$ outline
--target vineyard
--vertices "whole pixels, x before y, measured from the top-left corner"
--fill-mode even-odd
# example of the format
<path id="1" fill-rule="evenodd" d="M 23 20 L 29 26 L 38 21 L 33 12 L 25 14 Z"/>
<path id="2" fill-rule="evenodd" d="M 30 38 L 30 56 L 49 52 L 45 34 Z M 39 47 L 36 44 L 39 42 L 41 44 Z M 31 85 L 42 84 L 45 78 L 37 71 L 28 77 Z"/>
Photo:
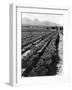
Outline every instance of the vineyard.
<path id="1" fill-rule="evenodd" d="M 21 37 L 22 35 L 21 40 L 21 76 L 27 77 L 38 76 L 47 76 L 56 75 L 59 69 L 57 66 L 59 64 L 60 60 L 58 53 L 59 38 L 59 34 L 58 29 L 50 30 L 51 29 L 47 30 L 42 30 L 41 32 L 41 28 L 39 31 L 38 29 L 36 30 L 30 29 L 32 30 L 25 31 L 25 33 L 22 29 Z"/>

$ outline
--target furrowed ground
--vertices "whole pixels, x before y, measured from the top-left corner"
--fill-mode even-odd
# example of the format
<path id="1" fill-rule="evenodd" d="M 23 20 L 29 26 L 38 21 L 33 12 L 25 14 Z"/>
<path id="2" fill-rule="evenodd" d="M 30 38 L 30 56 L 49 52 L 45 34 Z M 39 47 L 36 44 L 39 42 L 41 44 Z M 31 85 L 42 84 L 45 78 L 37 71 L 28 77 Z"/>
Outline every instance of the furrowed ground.
<path id="1" fill-rule="evenodd" d="M 21 76 L 27 77 L 38 76 L 48 76 L 55 75 L 59 72 L 59 68 L 58 65 L 61 60 L 59 56 L 59 42 L 60 38 L 59 33 L 60 33 L 59 29 L 60 29 L 59 27 L 53 28 L 47 27 L 49 28 L 45 27 L 33 26 L 34 27 L 28 26 L 24 27 L 22 27 L 21 38 Z"/>

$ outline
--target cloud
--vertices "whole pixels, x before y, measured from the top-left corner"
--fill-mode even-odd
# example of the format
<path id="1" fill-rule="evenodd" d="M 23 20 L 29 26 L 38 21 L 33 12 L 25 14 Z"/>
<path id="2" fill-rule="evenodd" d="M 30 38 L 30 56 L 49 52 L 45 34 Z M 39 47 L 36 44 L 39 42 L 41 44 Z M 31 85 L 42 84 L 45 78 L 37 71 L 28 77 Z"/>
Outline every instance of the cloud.
<path id="1" fill-rule="evenodd" d="M 23 18 L 22 20 L 22 24 L 25 25 L 37 25 L 50 26 L 60 26 L 57 24 L 49 21 L 45 21 L 41 22 L 37 19 L 32 20 L 28 18 Z"/>

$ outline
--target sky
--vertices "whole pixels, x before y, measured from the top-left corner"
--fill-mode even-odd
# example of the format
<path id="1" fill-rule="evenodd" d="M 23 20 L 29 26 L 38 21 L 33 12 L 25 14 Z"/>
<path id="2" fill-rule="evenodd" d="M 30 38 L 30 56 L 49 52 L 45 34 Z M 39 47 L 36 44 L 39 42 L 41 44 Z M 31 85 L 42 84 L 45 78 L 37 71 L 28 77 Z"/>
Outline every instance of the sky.
<path id="1" fill-rule="evenodd" d="M 23 20 L 23 18 L 27 18 L 31 20 L 34 21 L 34 20 L 38 20 L 43 22 L 43 21 L 49 21 L 57 24 L 63 25 L 64 16 L 63 15 L 56 15 L 56 14 L 32 14 L 32 13 L 22 13 L 22 20 Z M 23 22 L 23 21 L 22 21 Z"/>

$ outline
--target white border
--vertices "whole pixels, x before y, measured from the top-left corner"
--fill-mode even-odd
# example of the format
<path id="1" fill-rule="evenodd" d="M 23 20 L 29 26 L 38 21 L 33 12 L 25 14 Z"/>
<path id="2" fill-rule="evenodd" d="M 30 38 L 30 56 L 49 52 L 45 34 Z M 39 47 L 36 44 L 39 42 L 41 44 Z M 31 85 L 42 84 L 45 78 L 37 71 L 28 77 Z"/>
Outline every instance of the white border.
<path id="1" fill-rule="evenodd" d="M 12 66 L 13 70 L 12 68 L 13 73 L 12 76 L 13 74 L 12 79 L 12 83 L 10 79 L 11 85 L 24 85 L 28 84 L 26 85 L 30 84 L 28 85 L 37 84 L 48 84 L 52 83 L 50 84 L 54 83 L 52 84 L 57 83 L 65 83 L 70 81 L 69 74 L 70 76 L 69 71 L 70 67 L 69 69 L 69 62 L 71 62 L 67 59 L 69 59 L 67 55 L 68 55 L 68 52 L 66 52 L 68 48 L 67 41 L 68 37 L 69 21 L 69 10 L 67 9 L 62 10 L 56 9 L 56 8 L 52 10 L 52 9 L 45 8 L 47 9 L 41 8 L 43 9 L 39 8 L 28 8 L 24 7 L 26 8 L 20 8 L 25 6 L 17 5 L 13 4 L 12 6 L 13 10 L 13 23 L 12 21 L 13 25 L 13 54 L 12 52 L 13 56 L 13 60 L 12 64 L 13 62 Z M 64 50 L 63 48 L 64 56 L 64 75 L 62 76 L 54 76 L 52 77 L 53 76 L 46 77 L 48 76 L 44 77 L 35 77 L 21 78 L 21 42 L 20 44 L 21 40 L 21 12 L 32 12 L 51 13 L 64 14 Z"/>
<path id="2" fill-rule="evenodd" d="M 9 20 L 9 25 L 10 23 L 9 28 L 10 28 L 9 33 L 9 51 L 10 49 L 9 54 L 10 52 L 9 58 L 10 62 L 9 60 L 9 81 L 10 85 L 16 85 L 16 6 L 12 4 L 11 4 L 9 8 L 9 14 L 10 12 L 9 17 L 10 17 Z"/>

